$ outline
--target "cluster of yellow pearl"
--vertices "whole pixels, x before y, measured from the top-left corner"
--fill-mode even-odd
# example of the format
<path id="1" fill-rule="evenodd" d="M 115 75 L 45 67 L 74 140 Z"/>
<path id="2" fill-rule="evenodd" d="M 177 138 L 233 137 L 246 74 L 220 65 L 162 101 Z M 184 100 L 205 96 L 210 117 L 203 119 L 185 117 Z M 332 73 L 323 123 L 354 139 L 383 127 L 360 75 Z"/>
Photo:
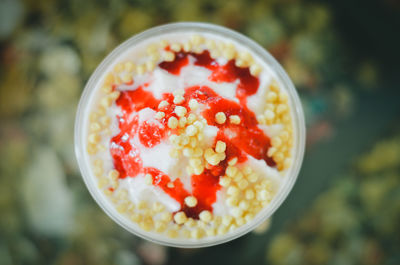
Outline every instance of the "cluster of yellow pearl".
<path id="1" fill-rule="evenodd" d="M 262 178 L 248 166 L 241 168 L 235 166 L 237 162 L 236 158 L 229 160 L 225 173 L 225 176 L 221 177 L 219 184 L 225 188 L 227 197 L 226 204 L 231 208 L 230 213 L 233 218 L 230 222 L 222 222 L 235 227 L 240 226 L 252 220 L 257 213 L 265 206 L 269 203 L 273 196 L 273 192 L 274 192 L 272 183 L 269 179 Z"/>
<path id="2" fill-rule="evenodd" d="M 188 218 L 184 212 L 182 211 L 173 214 L 167 210 L 163 204 L 159 202 L 155 202 L 151 204 L 145 201 L 140 201 L 134 204 L 128 197 L 128 191 L 122 188 L 118 188 L 118 183 L 112 193 L 109 189 L 104 190 L 105 194 L 109 197 L 111 202 L 115 205 L 116 209 L 119 213 L 127 215 L 131 221 L 135 223 L 145 231 L 154 231 L 158 233 L 165 233 L 168 237 L 175 238 L 179 236 L 182 237 L 198 239 L 202 237 L 215 235 L 215 231 L 213 223 L 213 216 L 211 212 L 206 210 L 202 211 L 199 215 L 199 220 Z M 188 207 L 195 207 L 197 204 L 197 199 L 192 196 L 187 196 L 184 201 Z M 112 180 L 118 179 L 118 172 L 114 170 L 111 170 L 108 176 L 113 175 Z M 106 181 L 105 185 L 110 185 L 110 179 L 103 179 Z"/>
<path id="3" fill-rule="evenodd" d="M 174 158 L 178 158 L 182 155 L 188 158 L 189 164 L 186 169 L 189 175 L 193 174 L 200 175 L 204 170 L 205 165 L 203 157 L 204 151 L 201 143 L 204 138 L 203 130 L 207 122 L 193 113 L 189 113 L 185 107 L 178 105 L 176 105 L 174 111 L 177 117 L 177 118 L 173 116 L 168 118 L 167 125 L 170 129 L 176 130 L 176 134 L 172 134 L 168 137 L 172 147 L 169 155 Z M 165 116 L 163 109 L 169 106 L 168 101 L 163 101 L 159 104 L 156 116 L 160 119 L 164 118 Z M 174 92 L 174 104 L 181 104 L 186 100 L 183 97 L 184 90 L 180 91 Z M 194 111 L 199 107 L 199 103 L 195 99 L 191 99 L 188 103 L 190 110 Z"/>
<path id="4" fill-rule="evenodd" d="M 208 164 L 212 165 L 210 166 L 215 166 L 217 165 L 226 158 L 225 149 L 226 151 L 226 144 L 222 141 L 218 141 L 214 150 L 211 148 L 207 148 L 204 153 L 204 157 Z"/>
<path id="5" fill-rule="evenodd" d="M 132 61 L 128 61 L 116 64 L 111 72 L 106 76 L 105 80 L 114 84 L 119 85 L 123 83 L 128 83 L 132 81 L 134 75 L 141 75 L 153 71 L 160 61 L 173 61 L 175 58 L 175 52 L 181 52 L 179 51 L 200 53 L 205 49 L 210 50 L 210 56 L 214 59 L 222 57 L 228 60 L 234 59 L 237 67 L 249 67 L 251 75 L 257 76 L 261 73 L 262 68 L 248 51 L 241 51 L 237 50 L 234 44 L 230 42 L 226 42 L 209 39 L 205 40 L 202 36 L 195 34 L 185 41 L 169 43 L 168 41 L 164 40 L 157 43 L 153 43 L 148 46 L 146 50 L 146 62 L 141 64 L 136 64 Z M 169 44 L 170 51 L 164 50 Z"/>
<path id="6" fill-rule="evenodd" d="M 127 215 L 131 221 L 139 225 L 143 230 L 148 231 L 155 231 L 159 233 L 166 231 L 171 224 L 173 219 L 173 214 L 166 210 L 164 205 L 159 202 L 155 202 L 151 204 L 145 201 L 140 201 L 136 203 L 132 202 L 129 198 L 128 191 L 121 188 L 113 192 L 106 193 L 109 197 L 116 207 L 116 209 L 119 213 Z"/>
<path id="7" fill-rule="evenodd" d="M 146 50 L 145 63 L 137 64 L 132 61 L 128 61 L 115 64 L 111 72 L 107 74 L 105 78 L 105 82 L 110 83 L 117 85 L 120 85 L 124 83 L 129 83 L 133 81 L 133 75 L 143 75 L 147 72 L 152 72 L 160 61 L 172 61 L 175 59 L 175 55 L 173 52 L 167 51 L 166 52 L 164 48 L 170 43 L 164 40 L 158 43 L 154 43 L 149 45 Z"/>
<path id="8" fill-rule="evenodd" d="M 262 68 L 255 60 L 251 54 L 247 51 L 238 51 L 233 43 L 218 41 L 209 39 L 204 42 L 206 47 L 210 52 L 210 56 L 214 59 L 218 59 L 216 58 L 222 57 L 228 60 L 234 59 L 236 67 L 249 67 L 250 72 L 253 76 L 257 76 L 262 72 Z"/>
<path id="9" fill-rule="evenodd" d="M 215 230 L 213 222 L 213 216 L 210 211 L 204 210 L 199 215 L 199 220 L 194 219 L 186 216 L 186 214 L 182 211 L 175 214 L 173 218 L 175 222 L 178 226 L 179 231 L 177 231 L 172 235 L 181 235 L 182 237 L 193 238 L 197 239 L 206 236 L 211 236 L 215 235 Z M 171 232 L 166 235 L 171 236 Z M 186 199 L 185 202 L 186 204 Z"/>
<path id="10" fill-rule="evenodd" d="M 89 114 L 89 132 L 87 140 L 87 151 L 90 155 L 94 155 L 100 151 L 104 152 L 108 150 L 100 142 L 103 137 L 111 135 L 110 124 L 111 126 L 111 117 L 107 115 L 107 110 L 120 95 L 120 91 L 113 91 L 111 88 L 113 84 L 106 80 L 103 84 L 102 91 L 100 97 L 99 103 L 96 109 Z M 102 190 L 107 196 L 112 194 L 111 190 L 117 189 L 119 185 L 118 179 L 120 173 L 116 170 L 112 170 L 109 172 L 104 172 L 103 161 L 98 158 L 92 161 L 92 169 L 94 174 L 98 179 L 98 188 Z"/>
<path id="11" fill-rule="evenodd" d="M 182 43 L 172 43 L 172 44 L 165 40 L 159 41 L 161 42 L 151 44 L 146 48 L 145 63 L 137 64 L 131 61 L 121 62 L 123 63 L 117 63 L 113 68 L 112 72 L 107 75 L 105 79 L 108 82 L 118 85 L 131 82 L 134 75 L 143 75 L 147 72 L 152 72 L 160 61 L 165 61 L 169 62 L 175 59 L 175 52 L 183 50 L 187 52 L 192 52 L 201 53 L 203 49 L 202 50 L 201 45 L 204 41 L 204 38 L 198 35 L 193 35 L 190 40 Z M 164 50 L 169 44 L 171 51 Z"/>
<path id="12" fill-rule="evenodd" d="M 112 91 L 111 85 L 105 84 L 103 88 L 103 92 L 100 99 L 96 110 L 91 112 L 89 116 L 89 133 L 87 139 L 87 151 L 90 155 L 94 155 L 99 151 L 103 151 L 107 149 L 100 144 L 101 139 L 103 134 L 110 135 L 111 133 L 110 127 L 111 121 L 111 117 L 107 115 L 107 108 L 111 106 L 114 101 L 119 97 L 120 93 L 119 91 Z"/>
<path id="13" fill-rule="evenodd" d="M 234 59 L 236 66 L 241 67 L 249 67 L 251 75 L 257 76 L 261 73 L 262 67 L 258 64 L 250 53 L 246 51 L 238 51 L 233 43 L 229 42 L 218 41 L 210 39 L 205 40 L 202 36 L 198 35 L 193 35 L 190 40 L 185 42 L 179 43 L 174 43 L 170 45 L 171 50 L 175 52 L 183 51 L 188 52 L 201 53 L 205 47 L 210 53 L 210 55 L 214 60 L 221 57 L 230 60 Z"/>
<path id="14" fill-rule="evenodd" d="M 116 170 L 112 170 L 105 174 L 103 166 L 103 162 L 99 159 L 95 159 L 93 163 L 93 170 L 94 174 L 98 179 L 98 188 L 102 190 L 106 195 L 110 195 L 113 193 L 110 189 L 114 190 L 118 188 L 119 186 L 119 182 L 118 180 L 119 176 L 119 172 Z"/>
<path id="15" fill-rule="evenodd" d="M 276 124 L 282 124 L 283 128 L 277 136 L 272 137 L 271 142 L 271 148 L 269 148 L 267 155 L 273 158 L 277 165 L 278 170 L 284 170 L 289 168 L 291 164 L 291 149 L 293 145 L 293 127 L 288 100 L 288 96 L 286 92 L 280 90 L 278 84 L 274 81 L 269 85 L 269 89 L 265 96 L 266 104 L 264 114 L 257 117 L 258 122 L 261 124 L 271 125 Z"/>
<path id="16" fill-rule="evenodd" d="M 202 211 L 199 216 L 199 220 L 195 220 L 187 217 L 183 210 L 174 215 L 173 219 L 178 226 L 170 228 L 167 235 L 171 237 L 177 237 L 178 235 L 189 238 L 200 238 L 206 236 L 210 236 L 223 235 L 252 220 L 261 209 L 268 204 L 273 196 L 273 190 L 272 183 L 268 180 L 260 180 L 257 175 L 251 168 L 247 167 L 240 169 L 234 166 L 238 159 L 232 159 L 227 170 L 228 175 L 221 178 L 220 185 L 226 188 L 227 198 L 227 205 L 231 207 L 230 213 L 223 216 L 214 216 L 210 211 Z M 185 199 L 185 203 L 190 207 L 194 207 L 197 203 L 189 202 L 195 198 L 191 196 Z M 248 181 L 245 185 L 243 180 Z"/>
<path id="17" fill-rule="evenodd" d="M 195 34 L 196 35 L 192 35 L 188 41 L 180 42 L 179 44 L 178 42 L 170 44 L 170 49 L 174 52 L 178 52 L 182 51 L 187 52 L 201 53 L 203 50 L 203 45 L 205 40 L 202 36 Z"/>

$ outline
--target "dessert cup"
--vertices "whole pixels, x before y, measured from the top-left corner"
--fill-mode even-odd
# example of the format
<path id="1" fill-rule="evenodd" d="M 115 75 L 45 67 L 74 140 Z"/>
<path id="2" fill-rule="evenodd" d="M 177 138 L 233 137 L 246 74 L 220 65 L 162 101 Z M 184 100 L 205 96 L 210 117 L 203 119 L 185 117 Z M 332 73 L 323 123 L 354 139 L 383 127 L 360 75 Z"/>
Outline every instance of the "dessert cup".
<path id="1" fill-rule="evenodd" d="M 232 30 L 220 26 L 204 23 L 184 22 L 164 25 L 152 28 L 132 37 L 113 50 L 101 63 L 94 72 L 87 83 L 80 100 L 76 117 L 75 128 L 75 151 L 80 170 L 84 181 L 90 193 L 102 209 L 117 223 L 128 231 L 147 240 L 160 244 L 170 246 L 188 248 L 205 247 L 223 243 L 244 235 L 258 226 L 275 212 L 287 197 L 293 186 L 299 173 L 303 159 L 305 142 L 305 128 L 303 110 L 297 93 L 291 81 L 279 63 L 262 47 L 250 39 Z M 250 221 L 223 235 L 208 236 L 196 239 L 190 238 L 173 238 L 150 231 L 146 231 L 123 214 L 119 213 L 114 205 L 98 186 L 97 180 L 90 164 L 90 156 L 87 151 L 89 115 L 92 106 L 97 99 L 94 95 L 96 91 L 100 87 L 105 75 L 112 65 L 137 45 L 160 36 L 160 40 L 169 34 L 187 33 L 192 34 L 210 34 L 225 40 L 230 40 L 244 47 L 252 52 L 256 58 L 266 64 L 273 71 L 273 75 L 280 87 L 287 93 L 290 107 L 293 129 L 292 163 L 282 176 L 279 187 L 271 201 Z"/>

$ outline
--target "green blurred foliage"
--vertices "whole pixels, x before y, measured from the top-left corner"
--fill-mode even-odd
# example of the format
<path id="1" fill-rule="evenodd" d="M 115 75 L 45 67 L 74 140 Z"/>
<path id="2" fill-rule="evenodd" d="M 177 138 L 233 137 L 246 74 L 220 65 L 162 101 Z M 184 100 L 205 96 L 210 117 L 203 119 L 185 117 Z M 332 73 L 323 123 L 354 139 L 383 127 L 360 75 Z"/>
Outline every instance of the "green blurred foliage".
<path id="1" fill-rule="evenodd" d="M 353 52 L 343 40 L 334 23 L 338 16 L 328 4 L 293 0 L 278 1 L 246 0 L 225 1 L 221 0 L 163 1 L 150 0 L 100 1 L 2 0 L 0 4 L 0 155 L 0 264 L 153 264 L 200 263 L 195 250 L 174 250 L 149 243 L 129 234 L 110 220 L 93 201 L 82 181 L 75 160 L 73 146 L 73 130 L 76 107 L 85 83 L 100 61 L 120 43 L 135 34 L 156 25 L 179 21 L 200 21 L 220 24 L 241 32 L 255 40 L 271 52 L 283 66 L 299 90 L 306 116 L 308 131 L 308 147 L 311 152 L 334 136 L 342 122 L 360 119 L 355 112 L 363 97 L 379 92 L 377 88 L 386 82 L 385 70 L 374 58 L 353 56 Z M 348 160 L 356 159 L 349 169 L 339 169 L 336 179 L 330 183 L 304 212 L 287 216 L 288 224 L 270 236 L 266 226 L 259 230 L 258 241 L 263 249 L 252 258 L 271 264 L 398 264 L 400 260 L 399 252 L 400 194 L 400 129 L 396 128 L 391 134 L 366 145 L 372 148 Z M 254 256 L 251 247 L 243 242 L 239 251 L 221 250 L 218 260 L 239 262 L 240 257 Z M 215 252 L 210 248 L 204 251 L 210 265 L 215 257 L 207 254 Z M 387 9 L 398 8 L 397 4 L 387 1 Z M 265 247 L 265 239 L 272 240 Z M 341 153 L 339 147 L 332 152 Z M 307 183 L 312 190 L 314 183 Z"/>

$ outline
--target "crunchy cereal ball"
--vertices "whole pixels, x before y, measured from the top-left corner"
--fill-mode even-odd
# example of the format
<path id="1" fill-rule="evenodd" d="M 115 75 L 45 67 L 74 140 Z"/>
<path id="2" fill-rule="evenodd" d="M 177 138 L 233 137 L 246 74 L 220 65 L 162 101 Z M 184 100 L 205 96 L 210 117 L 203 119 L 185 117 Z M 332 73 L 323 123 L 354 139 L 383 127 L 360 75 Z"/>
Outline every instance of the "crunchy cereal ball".
<path id="1" fill-rule="evenodd" d="M 197 199 L 193 196 L 189 196 L 184 199 L 185 203 L 188 207 L 195 207 L 197 204 Z"/>
<path id="2" fill-rule="evenodd" d="M 216 113 L 215 118 L 216 123 L 220 124 L 224 124 L 226 120 L 226 116 L 225 113 L 221 112 L 217 112 L 219 113 Z"/>

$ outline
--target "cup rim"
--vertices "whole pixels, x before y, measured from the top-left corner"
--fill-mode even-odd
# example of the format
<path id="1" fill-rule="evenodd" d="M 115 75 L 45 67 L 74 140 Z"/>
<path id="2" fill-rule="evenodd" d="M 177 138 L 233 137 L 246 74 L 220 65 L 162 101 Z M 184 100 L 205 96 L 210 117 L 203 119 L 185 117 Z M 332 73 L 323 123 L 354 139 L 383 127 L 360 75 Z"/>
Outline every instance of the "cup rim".
<path id="1" fill-rule="evenodd" d="M 266 220 L 279 208 L 292 189 L 297 179 L 300 170 L 304 155 L 306 133 L 303 109 L 297 92 L 292 82 L 282 67 L 268 51 L 251 39 L 233 30 L 217 25 L 209 23 L 195 22 L 177 22 L 154 27 L 133 36 L 128 39 L 115 48 L 112 52 L 107 55 L 92 74 L 85 86 L 79 102 L 75 120 L 74 137 L 74 142 L 75 154 L 82 177 L 91 195 L 100 207 L 112 220 L 131 233 L 149 241 L 166 246 L 185 248 L 191 248 L 206 247 L 221 244 L 237 238 L 249 232 Z M 281 187 L 268 206 L 261 210 L 253 220 L 234 230 L 234 231 L 221 236 L 209 237 L 203 238 L 195 241 L 190 239 L 178 238 L 168 238 L 164 236 L 159 236 L 155 233 L 145 231 L 132 222 L 126 217 L 116 211 L 114 205 L 110 203 L 106 197 L 97 186 L 95 179 L 88 163 L 88 156 L 84 142 L 84 134 L 88 113 L 85 114 L 85 110 L 88 106 L 90 98 L 96 87 L 96 85 L 102 77 L 109 65 L 113 63 L 116 58 L 123 53 L 130 47 L 142 41 L 160 34 L 172 33 L 186 31 L 210 33 L 232 39 L 250 50 L 272 68 L 281 84 L 283 84 L 290 98 L 292 111 L 292 115 L 295 134 L 295 143 L 292 157 L 296 158 L 285 176 L 288 179 L 281 184 L 285 185 Z"/>

